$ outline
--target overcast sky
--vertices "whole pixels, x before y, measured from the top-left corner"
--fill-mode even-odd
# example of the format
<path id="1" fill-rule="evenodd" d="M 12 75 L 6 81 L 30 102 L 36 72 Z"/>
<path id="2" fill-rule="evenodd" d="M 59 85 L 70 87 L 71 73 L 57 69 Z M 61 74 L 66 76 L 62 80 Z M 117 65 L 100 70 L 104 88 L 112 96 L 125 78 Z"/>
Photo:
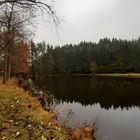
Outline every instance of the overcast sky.
<path id="1" fill-rule="evenodd" d="M 116 38 L 127 39 L 138 38 L 140 35 L 140 0 L 56 0 L 55 8 L 56 8 L 57 13 L 63 20 L 62 24 L 61 22 L 61 27 L 58 28 L 59 36 L 56 32 L 56 29 L 51 24 L 44 21 L 39 24 L 38 29 L 36 33 L 36 40 L 39 41 L 46 41 L 46 43 L 49 43 L 55 45 L 60 45 L 68 43 L 78 43 L 85 40 L 86 41 L 91 41 L 96 42 L 101 38 L 107 37 L 110 38 L 114 37 Z"/>

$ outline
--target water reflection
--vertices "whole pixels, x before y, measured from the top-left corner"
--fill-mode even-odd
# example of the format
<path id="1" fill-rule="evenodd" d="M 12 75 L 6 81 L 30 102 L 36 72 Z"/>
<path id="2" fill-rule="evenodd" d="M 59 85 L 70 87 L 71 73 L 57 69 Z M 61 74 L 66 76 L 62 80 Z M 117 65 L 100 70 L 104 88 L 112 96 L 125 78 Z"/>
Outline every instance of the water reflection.
<path id="1" fill-rule="evenodd" d="M 97 139 L 98 138 L 102 137 L 102 140 L 139 140 L 140 138 L 140 132 L 139 134 L 140 126 L 140 111 L 139 107 L 132 107 L 128 109 L 124 108 L 123 109 L 119 107 L 116 109 L 115 110 L 112 106 L 110 109 L 105 109 L 101 108 L 100 104 L 97 104 L 84 106 L 79 103 L 71 103 L 61 102 L 57 107 L 56 109 L 60 111 L 59 120 L 60 121 L 66 125 L 72 127 L 78 126 L 79 125 L 85 123 L 85 122 L 91 126 L 92 126 L 93 122 L 95 122 L 96 121 L 98 129 L 96 132 Z M 73 112 L 73 116 L 67 121 L 65 121 L 65 116 L 66 118 L 69 111 L 70 110 L 74 111 Z"/>
<path id="2" fill-rule="evenodd" d="M 132 79 L 112 78 L 100 78 L 82 77 L 53 77 L 46 80 L 47 89 L 53 93 L 58 100 L 61 100 L 69 102 L 73 102 L 73 101 L 81 103 L 83 105 L 91 105 L 95 103 L 100 103 L 101 107 L 107 109 L 112 107 L 116 108 L 120 107 L 122 108 L 124 107 L 128 109 L 129 107 L 134 106 L 140 106 L 140 93 L 139 95 L 140 89 L 140 80 L 138 79 Z"/>
<path id="3" fill-rule="evenodd" d="M 140 140 L 140 134 L 139 132 L 140 128 L 140 79 L 136 79 L 114 78 L 102 78 L 80 77 L 49 77 L 46 82 L 40 81 L 40 86 L 47 85 L 46 89 L 53 93 L 57 99 L 57 107 L 56 109 L 60 111 L 59 120 L 63 123 L 69 126 L 74 127 L 85 122 L 90 125 L 97 120 L 98 125 L 100 129 L 98 131 L 97 135 L 100 134 L 103 136 L 104 140 Z M 69 121 L 65 119 L 69 116 L 70 117 Z M 71 112 L 69 115 L 69 111 Z"/>

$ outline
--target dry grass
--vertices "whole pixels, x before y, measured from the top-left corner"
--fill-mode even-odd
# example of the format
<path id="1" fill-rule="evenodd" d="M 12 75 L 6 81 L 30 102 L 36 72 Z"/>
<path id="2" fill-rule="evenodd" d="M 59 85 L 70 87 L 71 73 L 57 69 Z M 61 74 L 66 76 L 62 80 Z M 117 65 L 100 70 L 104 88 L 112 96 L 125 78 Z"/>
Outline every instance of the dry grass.
<path id="1" fill-rule="evenodd" d="M 46 139 L 46 134 L 49 137 L 55 138 L 59 138 L 60 136 L 57 134 L 61 134 L 61 136 L 64 140 L 67 140 L 68 136 L 66 132 L 65 131 L 61 131 L 60 127 L 56 121 L 54 119 L 54 114 L 49 112 L 44 111 L 41 106 L 39 101 L 35 97 L 31 97 L 28 92 L 26 92 L 21 88 L 17 86 L 18 81 L 15 79 L 11 79 L 5 84 L 0 84 L 0 138 L 5 139 L 10 139 L 15 140 L 20 139 L 18 140 L 39 139 Z M 50 135 L 51 131 L 55 131 L 54 132 L 51 137 L 51 135 Z M 57 130 L 56 128 L 57 125 Z"/>
<path id="2" fill-rule="evenodd" d="M 37 139 L 38 140 L 48 140 L 46 139 L 53 140 L 51 139 L 58 140 L 93 140 L 92 135 L 92 129 L 87 128 L 85 129 L 80 130 L 80 129 L 69 130 L 65 128 L 63 128 L 60 124 L 56 122 L 55 118 L 55 114 L 53 113 L 48 112 L 42 109 L 41 105 L 37 98 L 30 96 L 30 94 L 29 93 L 24 91 L 23 88 L 17 87 L 18 81 L 17 79 L 9 79 L 6 84 L 1 84 L 0 82 L 0 138 L 4 140 L 33 140 Z"/>
<path id="3" fill-rule="evenodd" d="M 121 77 L 124 78 L 122 77 L 127 78 L 140 78 L 140 73 L 114 73 L 110 74 L 96 74 L 96 76 L 101 77 Z"/>

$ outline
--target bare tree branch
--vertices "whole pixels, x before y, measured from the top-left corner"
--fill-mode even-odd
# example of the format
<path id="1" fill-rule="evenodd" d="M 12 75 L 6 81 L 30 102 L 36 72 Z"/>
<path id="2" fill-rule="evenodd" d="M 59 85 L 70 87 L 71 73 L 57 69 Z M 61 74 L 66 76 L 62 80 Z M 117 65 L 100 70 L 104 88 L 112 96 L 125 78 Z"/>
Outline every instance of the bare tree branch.
<path id="1" fill-rule="evenodd" d="M 51 18 L 52 16 L 52 19 L 54 23 L 56 26 L 60 24 L 60 20 L 57 16 L 54 9 L 53 10 L 53 6 L 51 4 L 47 4 L 45 1 L 41 0 L 1 0 L 0 3 L 0 7 L 4 5 L 5 4 L 10 4 L 15 3 L 16 6 L 22 8 L 22 9 L 26 9 L 30 10 L 32 6 L 32 9 L 37 9 L 44 12 L 48 12 L 47 13 Z"/>

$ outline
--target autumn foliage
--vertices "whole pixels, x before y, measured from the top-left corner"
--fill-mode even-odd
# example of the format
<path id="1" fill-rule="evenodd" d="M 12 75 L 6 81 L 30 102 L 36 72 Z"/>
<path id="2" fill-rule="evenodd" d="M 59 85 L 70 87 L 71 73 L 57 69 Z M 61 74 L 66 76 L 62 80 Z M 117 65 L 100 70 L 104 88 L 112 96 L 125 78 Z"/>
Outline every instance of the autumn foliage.
<path id="1" fill-rule="evenodd" d="M 13 74 L 22 73 L 26 74 L 30 73 L 30 69 L 29 60 L 30 56 L 28 44 L 23 42 L 23 41 L 18 43 L 14 46 L 13 55 L 11 58 L 11 62 L 12 60 L 11 65 L 11 71 Z"/>
<path id="2" fill-rule="evenodd" d="M 10 48 L 12 48 L 12 50 L 10 59 L 11 61 L 10 63 L 11 67 L 11 74 L 14 75 L 22 74 L 26 75 L 31 73 L 31 67 L 29 62 L 30 60 L 30 52 L 29 47 L 27 43 L 28 42 L 24 42 L 23 41 L 19 42 Z M 4 59 L 1 57 L 0 63 L 0 72 L 2 73 L 4 70 Z M 4 56 L 4 53 L 3 55 L 1 54 L 2 55 L 0 56 Z"/>

